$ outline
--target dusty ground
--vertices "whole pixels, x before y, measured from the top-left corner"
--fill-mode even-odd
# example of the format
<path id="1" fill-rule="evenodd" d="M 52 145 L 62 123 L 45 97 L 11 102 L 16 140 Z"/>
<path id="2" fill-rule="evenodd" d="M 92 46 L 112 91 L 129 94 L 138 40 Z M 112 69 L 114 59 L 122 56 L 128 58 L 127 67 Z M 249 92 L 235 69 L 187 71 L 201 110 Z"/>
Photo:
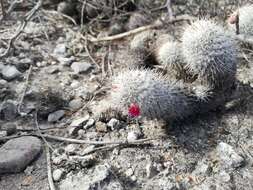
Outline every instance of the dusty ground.
<path id="1" fill-rule="evenodd" d="M 253 189 L 253 98 L 252 94 L 253 76 L 253 67 L 252 48 L 248 47 L 242 51 L 249 59 L 241 58 L 238 67 L 238 86 L 235 94 L 236 98 L 224 107 L 204 115 L 200 115 L 189 120 L 168 125 L 159 122 L 141 120 L 139 126 L 134 121 L 129 123 L 124 120 L 116 120 L 113 125 L 110 117 L 98 122 L 97 116 L 110 91 L 110 77 L 128 64 L 128 58 L 125 54 L 128 49 L 127 45 L 131 37 L 124 40 L 95 44 L 88 42 L 88 47 L 82 37 L 86 28 L 79 25 L 74 25 L 69 19 L 48 11 L 56 8 L 56 6 L 47 6 L 42 10 L 38 11 L 32 20 L 28 22 L 23 32 L 15 42 L 9 54 L 0 60 L 0 64 L 14 66 L 22 73 L 13 79 L 2 82 L 0 100 L 2 104 L 11 99 L 17 107 L 1 113 L 0 126 L 13 122 L 17 127 L 17 132 L 13 135 L 22 135 L 37 132 L 36 119 L 42 133 L 71 138 L 104 141 L 111 141 L 124 140 L 133 136 L 139 139 L 159 137 L 158 139 L 138 145 L 129 145 L 117 147 L 108 147 L 102 150 L 95 150 L 101 146 L 79 145 L 63 142 L 48 141 L 54 150 L 51 155 L 53 173 L 60 170 L 62 175 L 57 179 L 54 175 L 54 183 L 57 189 L 167 189 L 240 189 L 244 190 Z M 45 148 L 40 155 L 25 171 L 17 174 L 5 174 L 0 177 L 0 190 L 48 190 L 47 166 Z M 195 1 L 182 2 L 172 7 L 177 15 L 188 13 L 196 17 L 198 9 L 198 16 L 203 15 L 213 17 L 221 22 L 226 17 L 225 12 L 237 6 L 230 0 L 231 6 L 217 5 L 211 8 L 205 0 L 198 8 L 199 2 Z M 18 18 L 22 18 L 28 10 L 22 8 L 13 11 L 10 17 L 1 22 L 0 31 L 0 53 L 4 52 L 7 44 L 5 38 L 12 36 L 20 23 Z M 185 23 L 183 22 L 162 28 L 178 37 Z M 48 115 L 59 110 L 64 110 L 64 115 L 53 122 L 48 122 Z M 78 132 L 74 133 L 70 123 L 78 119 L 87 117 L 88 114 L 89 118 L 80 124 Z M 76 72 L 72 65 L 76 62 L 86 64 L 83 72 Z M 18 114 L 16 110 L 24 93 L 24 98 Z M 108 30 L 106 25 L 98 35 L 105 35 Z M 90 26 L 88 33 L 102 26 Z M 158 13 L 167 11 L 161 8 Z"/>

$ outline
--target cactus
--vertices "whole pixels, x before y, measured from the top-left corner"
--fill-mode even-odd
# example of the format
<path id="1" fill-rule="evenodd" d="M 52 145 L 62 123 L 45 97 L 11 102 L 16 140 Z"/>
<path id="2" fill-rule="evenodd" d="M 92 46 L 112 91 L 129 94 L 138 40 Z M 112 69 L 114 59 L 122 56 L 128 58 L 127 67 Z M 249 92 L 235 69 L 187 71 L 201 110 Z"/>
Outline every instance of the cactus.
<path id="1" fill-rule="evenodd" d="M 168 40 L 168 41 L 158 47 L 155 54 L 156 59 L 159 64 L 163 65 L 165 70 L 167 70 L 168 74 L 172 77 L 177 78 L 175 79 L 180 79 L 184 78 L 185 73 L 184 69 L 185 63 L 181 53 L 181 44 L 180 44 L 177 42 Z"/>
<path id="2" fill-rule="evenodd" d="M 198 20 L 191 25 L 187 27 L 183 34 L 182 39 L 182 49 L 183 55 L 187 63 L 185 67 L 191 74 L 198 76 L 198 78 L 203 84 L 210 85 L 215 87 L 222 86 L 230 84 L 230 80 L 233 81 L 236 73 L 237 51 L 235 41 L 222 27 L 218 26 L 215 22 L 208 20 Z"/>
<path id="3" fill-rule="evenodd" d="M 111 96 L 112 100 L 112 105 L 116 105 L 116 108 L 126 112 L 131 104 L 137 104 L 140 108 L 141 115 L 150 118 L 162 119 L 166 121 L 171 121 L 177 119 L 186 117 L 192 113 L 193 106 L 191 105 L 193 101 L 190 91 L 188 92 L 180 83 L 172 82 L 168 82 L 168 80 L 160 74 L 153 72 L 149 70 L 127 70 L 117 75 L 113 80 L 112 84 L 113 88 Z"/>
<path id="4" fill-rule="evenodd" d="M 245 5 L 237 10 L 231 17 L 239 13 L 239 31 L 241 34 L 250 35 L 252 36 L 253 34 L 253 5 Z M 234 24 L 235 24 L 234 22 L 230 22 L 229 25 L 231 29 L 235 32 L 236 28 Z"/>
<path id="5" fill-rule="evenodd" d="M 203 113 L 216 108 L 224 103 L 230 95 L 235 81 L 237 54 L 236 44 L 233 38 L 214 22 L 207 20 L 200 20 L 187 27 L 183 34 L 182 43 L 174 42 L 168 38 L 165 43 L 156 49 L 156 57 L 158 61 L 169 69 L 175 71 L 179 74 L 183 73 L 195 76 L 191 81 L 180 80 L 176 82 L 169 74 L 165 76 L 151 70 L 127 70 L 120 73 L 113 79 L 112 83 L 113 89 L 111 95 L 111 105 L 114 105 L 115 109 L 119 110 L 126 114 L 130 107 L 134 105 L 134 108 L 140 109 L 140 114 L 150 119 L 161 119 L 165 121 L 170 121 L 179 120 L 196 114 Z M 136 40 L 131 42 L 132 50 L 147 49 L 145 44 L 150 38 L 151 33 L 147 33 Z"/>

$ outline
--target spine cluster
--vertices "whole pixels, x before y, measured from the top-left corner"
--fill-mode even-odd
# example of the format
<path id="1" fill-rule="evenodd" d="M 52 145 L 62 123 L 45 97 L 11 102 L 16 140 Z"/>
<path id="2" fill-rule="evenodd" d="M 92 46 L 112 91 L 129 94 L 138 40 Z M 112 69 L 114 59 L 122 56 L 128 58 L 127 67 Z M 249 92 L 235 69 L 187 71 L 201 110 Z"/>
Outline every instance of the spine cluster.
<path id="1" fill-rule="evenodd" d="M 157 46 L 155 54 L 156 60 L 161 65 L 169 72 L 165 75 L 160 74 L 152 70 L 136 69 L 129 69 L 120 73 L 112 79 L 113 89 L 111 95 L 112 105 L 126 113 L 131 104 L 138 104 L 141 116 L 153 119 L 161 119 L 167 121 L 172 121 L 185 118 L 195 114 L 209 111 L 224 103 L 229 95 L 235 80 L 237 57 L 237 46 L 233 37 L 220 26 L 214 22 L 209 20 L 198 20 L 185 28 L 180 42 L 173 41 L 169 38 Z M 138 41 L 132 41 L 130 45 L 132 50 L 143 49 L 147 48 L 145 44 L 151 33 L 146 33 L 142 39 L 138 37 Z M 191 78 L 191 80 L 186 80 L 186 78 Z"/>

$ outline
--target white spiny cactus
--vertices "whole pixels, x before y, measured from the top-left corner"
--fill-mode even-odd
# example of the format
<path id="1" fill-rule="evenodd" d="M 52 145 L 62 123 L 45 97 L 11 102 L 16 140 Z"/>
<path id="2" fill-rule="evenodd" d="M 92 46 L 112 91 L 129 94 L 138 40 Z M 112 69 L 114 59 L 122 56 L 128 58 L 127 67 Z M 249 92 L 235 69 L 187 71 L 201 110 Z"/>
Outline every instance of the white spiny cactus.
<path id="1" fill-rule="evenodd" d="M 112 105 L 116 105 L 116 107 L 121 109 L 122 112 L 127 111 L 129 106 L 132 104 L 137 104 L 140 108 L 141 115 L 152 119 L 153 118 L 162 119 L 166 121 L 171 121 L 175 119 L 181 119 L 191 114 L 193 109 L 192 102 L 193 100 L 191 95 L 181 84 L 177 83 L 169 82 L 165 77 L 158 73 L 153 72 L 149 70 L 127 70 L 117 75 L 113 80 L 112 84 L 113 88 L 112 93 Z"/>
<path id="2" fill-rule="evenodd" d="M 185 73 L 184 70 L 185 63 L 181 52 L 181 47 L 180 43 L 174 41 L 170 41 L 170 40 L 157 47 L 155 56 L 157 60 L 157 62 L 163 66 L 167 70 L 168 74 L 179 79 L 181 79 Z"/>
<path id="3" fill-rule="evenodd" d="M 234 77 L 236 72 L 237 54 L 237 50 L 235 41 L 222 27 L 218 25 L 214 22 L 209 20 L 198 20 L 191 25 L 187 27 L 183 34 L 182 41 L 182 52 L 185 59 L 187 63 L 185 68 L 191 73 L 198 76 L 199 79 L 212 85 L 223 84 L 222 80 L 226 80 Z"/>

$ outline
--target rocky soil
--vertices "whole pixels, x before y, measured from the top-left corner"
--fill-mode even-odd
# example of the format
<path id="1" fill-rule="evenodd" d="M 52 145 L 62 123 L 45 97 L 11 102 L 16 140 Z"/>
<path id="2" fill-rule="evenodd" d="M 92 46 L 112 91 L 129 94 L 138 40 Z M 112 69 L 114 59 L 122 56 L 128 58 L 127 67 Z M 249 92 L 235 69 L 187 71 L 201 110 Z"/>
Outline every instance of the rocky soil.
<path id="1" fill-rule="evenodd" d="M 110 115 L 101 116 L 101 112 L 107 108 L 107 98 L 111 90 L 110 83 L 110 78 L 123 68 L 127 66 L 131 60 L 128 51 L 129 42 L 134 36 L 114 41 L 98 43 L 93 43 L 87 40 L 87 33 L 100 37 L 117 34 L 129 29 L 129 25 L 125 28 L 114 26 L 122 24 L 120 18 L 130 14 L 127 10 L 117 12 L 110 20 L 103 14 L 88 22 L 80 23 L 80 14 L 65 16 L 56 11 L 59 1 L 45 1 L 43 5 L 27 23 L 23 31 L 13 43 L 8 54 L 0 58 L 0 190 L 49 190 L 48 173 L 51 169 L 53 184 L 58 190 L 98 190 L 102 189 L 113 190 L 141 189 L 174 190 L 178 189 L 209 190 L 224 190 L 235 189 L 246 190 L 253 189 L 253 82 L 253 48 L 249 46 L 242 46 L 240 61 L 238 65 L 238 82 L 232 101 L 227 102 L 225 106 L 207 114 L 201 114 L 193 118 L 171 124 L 165 124 L 159 121 L 152 121 L 141 118 L 137 121 Z M 224 21 L 232 10 L 237 7 L 237 1 L 192 1 L 172 1 L 172 8 L 176 16 L 187 14 L 193 16 L 204 16 L 213 18 L 220 21 Z M 5 19 L 0 21 L 0 54 L 4 54 L 8 46 L 8 41 L 15 34 L 26 15 L 36 4 L 32 1 L 25 1 L 18 4 Z M 163 1 L 141 1 L 138 5 L 140 10 L 153 10 L 147 13 L 152 19 L 143 24 L 147 25 L 161 17 L 166 17 L 167 11 Z M 180 36 L 183 28 L 188 22 L 181 22 L 165 26 L 162 29 L 176 37 Z M 12 2 L 5 1 L 5 3 L 6 11 Z M 97 144 L 102 141 L 115 143 Z M 253 1 L 241 1 L 242 5 Z M 53 137 L 65 137 L 57 140 Z M 73 140 L 86 140 L 81 142 Z"/>

